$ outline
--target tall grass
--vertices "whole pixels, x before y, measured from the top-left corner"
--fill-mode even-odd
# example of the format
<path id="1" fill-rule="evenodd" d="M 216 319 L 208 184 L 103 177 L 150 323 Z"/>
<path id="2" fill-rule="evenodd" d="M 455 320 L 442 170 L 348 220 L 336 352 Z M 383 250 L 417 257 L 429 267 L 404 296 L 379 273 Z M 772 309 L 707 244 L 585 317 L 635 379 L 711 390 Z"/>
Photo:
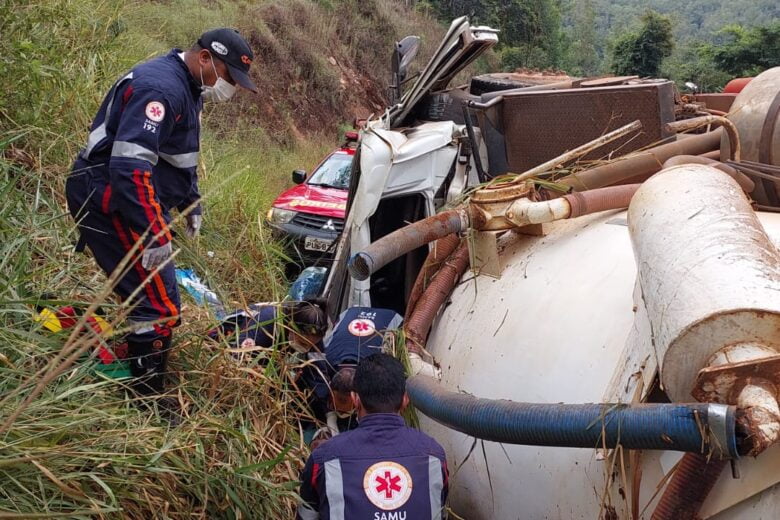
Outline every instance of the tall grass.
<path id="1" fill-rule="evenodd" d="M 204 231 L 199 239 L 177 241 L 177 264 L 194 267 L 231 305 L 280 299 L 285 291 L 280 249 L 262 226 L 262 218 L 277 193 L 288 186 L 292 168 L 311 169 L 336 143 L 335 128 L 357 115 L 367 91 L 380 104 L 392 40 L 412 31 L 434 35 L 442 29 L 426 18 L 415 18 L 392 2 L 337 1 L 139 0 L 0 0 L 0 237 L 0 518 L 288 518 L 292 514 L 298 470 L 306 454 L 297 424 L 305 410 L 299 393 L 290 389 L 287 360 L 276 351 L 263 354 L 273 359 L 264 369 L 252 361 L 235 361 L 226 346 L 202 338 L 214 319 L 184 297 L 183 326 L 178 329 L 170 366 L 175 380 L 169 392 L 179 400 L 187 418 L 181 426 L 172 429 L 153 411 L 141 409 L 120 382 L 95 373 L 90 359 L 63 363 L 62 352 L 92 351 L 90 338 L 46 331 L 35 320 L 35 304 L 102 306 L 117 328 L 127 308 L 110 297 L 106 279 L 88 256 L 73 252 L 76 232 L 64 204 L 63 183 L 77 150 L 83 146 L 92 117 L 111 83 L 132 65 L 175 46 L 186 47 L 207 27 L 238 26 L 255 42 L 275 42 L 282 60 L 258 50 L 256 79 L 265 87 L 261 96 L 240 95 L 235 103 L 205 110 L 200 176 L 205 209 Z"/>

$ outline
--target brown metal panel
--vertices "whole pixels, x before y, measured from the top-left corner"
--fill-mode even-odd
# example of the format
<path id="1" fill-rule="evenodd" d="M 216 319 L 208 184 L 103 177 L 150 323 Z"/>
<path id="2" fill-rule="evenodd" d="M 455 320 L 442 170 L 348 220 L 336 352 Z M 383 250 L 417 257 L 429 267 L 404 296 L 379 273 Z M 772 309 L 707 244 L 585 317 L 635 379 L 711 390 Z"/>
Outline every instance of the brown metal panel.
<path id="1" fill-rule="evenodd" d="M 701 102 L 705 104 L 706 108 L 725 112 L 729 112 L 732 104 L 737 95 L 738 94 L 726 93 L 719 93 L 715 94 L 698 94 L 693 97 L 696 102 Z"/>
<path id="2" fill-rule="evenodd" d="M 586 156 L 585 160 L 621 155 L 655 143 L 671 135 L 663 129 L 665 124 L 674 120 L 673 87 L 671 82 L 656 82 L 647 84 L 522 93 L 505 96 L 501 104 L 508 171 L 519 173 L 638 119 L 644 124 L 641 134 L 619 139 Z"/>

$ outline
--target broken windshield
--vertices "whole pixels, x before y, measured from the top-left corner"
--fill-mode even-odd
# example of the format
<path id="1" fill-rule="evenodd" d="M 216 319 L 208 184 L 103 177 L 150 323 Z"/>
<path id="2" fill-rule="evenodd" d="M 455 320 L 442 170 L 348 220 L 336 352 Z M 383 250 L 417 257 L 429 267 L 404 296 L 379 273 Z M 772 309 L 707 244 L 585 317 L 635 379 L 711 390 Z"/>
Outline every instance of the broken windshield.
<path id="1" fill-rule="evenodd" d="M 351 171 L 352 155 L 335 153 L 323 162 L 315 171 L 309 179 L 308 184 L 313 185 L 343 189 L 348 189 Z"/>

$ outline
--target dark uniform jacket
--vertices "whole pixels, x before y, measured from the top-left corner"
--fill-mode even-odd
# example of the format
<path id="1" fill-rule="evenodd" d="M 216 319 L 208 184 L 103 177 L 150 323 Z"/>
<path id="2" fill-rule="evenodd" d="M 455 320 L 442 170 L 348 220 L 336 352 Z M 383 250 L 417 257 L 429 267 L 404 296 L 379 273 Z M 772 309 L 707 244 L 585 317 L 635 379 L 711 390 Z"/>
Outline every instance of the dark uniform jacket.
<path id="1" fill-rule="evenodd" d="M 403 318 L 394 311 L 389 309 L 365 307 L 352 307 L 343 312 L 334 326 L 330 335 L 325 338 L 325 351 L 328 362 L 335 368 L 342 364 L 357 364 L 360 360 L 373 354 L 381 351 L 385 332 L 400 328 Z"/>
<path id="2" fill-rule="evenodd" d="M 141 64 L 115 83 L 103 102 L 92 124 L 87 144 L 79 155 L 72 175 L 88 175 L 91 181 L 88 185 L 92 202 L 105 213 L 118 213 L 123 222 L 139 235 L 151 228 L 152 234 L 159 233 L 171 218 L 169 213 L 172 208 L 183 210 L 200 200 L 196 171 L 198 163 L 202 101 L 199 86 L 178 54 L 180 50 L 174 49 L 168 54 Z M 162 246 L 172 238 L 166 231 L 154 244 Z M 198 206 L 192 213 L 201 212 Z M 145 244 L 151 245 L 151 236 Z"/>
<path id="3" fill-rule="evenodd" d="M 396 414 L 369 414 L 362 418 L 357 429 L 343 433 L 327 441 L 313 451 L 302 473 L 301 492 L 303 503 L 299 506 L 297 520 L 327 519 L 332 520 L 358 519 L 373 520 L 423 520 L 444 518 L 448 474 L 444 450 L 434 439 L 419 431 L 406 426 L 402 417 Z"/>

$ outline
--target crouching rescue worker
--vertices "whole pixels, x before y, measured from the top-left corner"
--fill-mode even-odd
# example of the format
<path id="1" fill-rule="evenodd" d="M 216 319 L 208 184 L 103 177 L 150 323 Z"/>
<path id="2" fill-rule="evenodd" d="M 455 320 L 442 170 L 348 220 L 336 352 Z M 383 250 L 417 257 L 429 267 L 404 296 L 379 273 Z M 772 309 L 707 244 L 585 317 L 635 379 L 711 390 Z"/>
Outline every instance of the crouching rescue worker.
<path id="1" fill-rule="evenodd" d="M 325 338 L 325 351 L 328 362 L 337 370 L 343 367 L 356 365 L 361 359 L 382 351 L 383 344 L 389 334 L 396 332 L 401 326 L 403 318 L 393 310 L 380 308 L 364 307 L 351 307 L 342 312 L 332 330 Z"/>
<path id="2" fill-rule="evenodd" d="M 79 251 L 88 245 L 101 269 L 110 276 L 137 241 L 142 242 L 113 290 L 124 302 L 137 292 L 130 315 L 132 332 L 127 340 L 136 390 L 142 394 L 161 393 L 164 389 L 164 375 L 173 328 L 179 324 L 180 303 L 173 264 L 169 260 L 172 253 L 171 211 L 192 209 L 186 217 L 186 233 L 192 237 L 199 231 L 201 220 L 197 174 L 200 139 L 200 116 L 203 100 L 228 101 L 238 86 L 257 92 L 248 74 L 253 54 L 245 40 L 235 30 L 223 28 L 208 31 L 186 52 L 174 49 L 166 55 L 138 65 L 114 84 L 104 100 L 92 124 L 85 148 L 80 151 L 66 185 L 68 208 L 80 227 Z"/>
<path id="3" fill-rule="evenodd" d="M 335 373 L 331 381 L 331 397 L 326 415 L 326 422 L 331 436 L 353 428 L 355 424 L 350 394 L 353 389 L 354 367 L 363 358 L 381 352 L 384 344 L 401 326 L 403 318 L 394 311 L 389 309 L 365 307 L 351 307 L 342 312 L 333 328 L 325 338 L 325 354 L 328 365 Z"/>
<path id="4" fill-rule="evenodd" d="M 302 473 L 300 494 L 303 500 L 298 509 L 297 518 L 301 520 L 329 519 L 412 520 L 441 519 L 444 515 L 448 474 L 444 450 L 435 440 L 421 432 L 406 426 L 400 413 L 408 404 L 403 367 L 397 359 L 382 353 L 362 359 L 355 370 L 353 399 L 358 410 L 359 424 L 358 428 L 335 437 L 322 444 L 312 452 Z"/>

